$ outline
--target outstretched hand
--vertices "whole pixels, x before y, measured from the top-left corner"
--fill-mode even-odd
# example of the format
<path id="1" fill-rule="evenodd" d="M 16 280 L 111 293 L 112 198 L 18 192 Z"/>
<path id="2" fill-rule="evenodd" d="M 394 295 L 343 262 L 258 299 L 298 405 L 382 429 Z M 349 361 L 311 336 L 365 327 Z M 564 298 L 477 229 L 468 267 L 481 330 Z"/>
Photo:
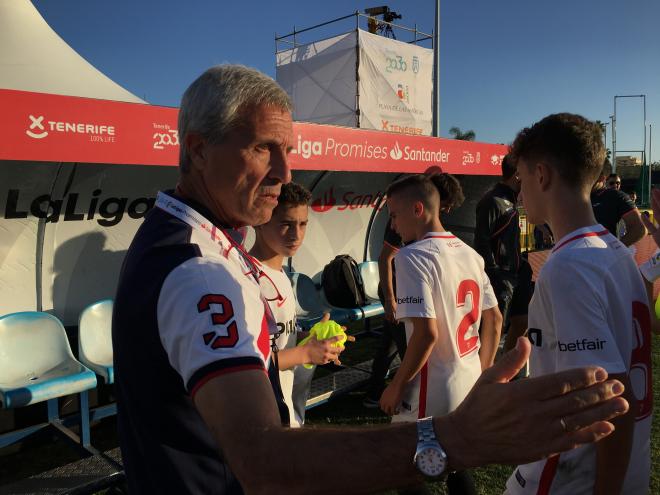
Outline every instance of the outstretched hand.
<path id="1" fill-rule="evenodd" d="M 514 464 L 530 462 L 601 439 L 613 431 L 614 427 L 608 420 L 626 412 L 629 406 L 626 400 L 618 396 L 623 392 L 623 386 L 618 380 L 607 380 L 607 372 L 599 367 L 591 366 L 509 383 L 528 359 L 531 348 L 527 338 L 521 337 L 517 342 L 516 347 L 483 373 L 461 405 L 444 421 L 437 421 L 437 433 L 446 448 L 452 468 L 457 470 L 493 463 L 505 463 Z"/>

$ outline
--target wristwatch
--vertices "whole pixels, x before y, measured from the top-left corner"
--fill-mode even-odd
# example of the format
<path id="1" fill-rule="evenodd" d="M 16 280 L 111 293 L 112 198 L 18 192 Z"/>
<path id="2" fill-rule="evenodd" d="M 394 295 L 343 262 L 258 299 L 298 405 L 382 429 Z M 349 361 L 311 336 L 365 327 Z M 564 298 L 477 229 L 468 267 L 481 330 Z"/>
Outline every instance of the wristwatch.
<path id="1" fill-rule="evenodd" d="M 413 462 L 420 472 L 427 477 L 437 478 L 445 474 L 448 464 L 447 455 L 437 440 L 434 429 L 432 416 L 417 420 L 418 443 Z"/>

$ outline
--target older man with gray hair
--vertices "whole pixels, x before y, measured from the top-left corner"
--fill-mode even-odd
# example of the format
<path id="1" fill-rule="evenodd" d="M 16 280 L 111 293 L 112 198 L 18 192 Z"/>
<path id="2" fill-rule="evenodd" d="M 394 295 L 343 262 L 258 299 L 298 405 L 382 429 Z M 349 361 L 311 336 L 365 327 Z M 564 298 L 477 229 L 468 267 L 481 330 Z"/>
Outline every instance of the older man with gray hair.
<path id="1" fill-rule="evenodd" d="M 279 293 L 242 247 L 238 228 L 269 221 L 282 185 L 291 179 L 288 157 L 293 141 L 290 98 L 273 80 L 253 69 L 229 65 L 210 68 L 183 95 L 179 119 L 181 150 L 179 180 L 175 191 L 161 192 L 131 244 L 122 269 L 114 307 L 113 328 L 120 438 L 129 489 L 134 493 L 218 494 L 259 493 L 365 493 L 419 483 L 423 476 L 440 476 L 448 471 L 497 462 L 514 464 L 532 460 L 607 436 L 614 428 L 607 420 L 628 410 L 618 382 L 609 380 L 603 369 L 591 367 L 509 384 L 529 355 L 529 342 L 520 338 L 517 347 L 484 374 L 461 406 L 448 417 L 420 419 L 417 424 L 401 424 L 377 428 L 289 429 L 269 340 L 276 327 L 267 302 Z"/>

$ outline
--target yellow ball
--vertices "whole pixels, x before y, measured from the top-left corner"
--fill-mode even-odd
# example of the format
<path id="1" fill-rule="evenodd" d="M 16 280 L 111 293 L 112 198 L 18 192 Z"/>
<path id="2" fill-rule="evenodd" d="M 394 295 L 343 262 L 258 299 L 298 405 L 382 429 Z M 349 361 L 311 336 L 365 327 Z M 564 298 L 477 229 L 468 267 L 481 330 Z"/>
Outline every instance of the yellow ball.
<path id="1" fill-rule="evenodd" d="M 660 319 L 660 298 L 659 296 L 657 300 L 656 298 L 655 307 L 655 313 L 657 318 Z"/>
<path id="2" fill-rule="evenodd" d="M 318 340 L 323 340 L 337 336 L 341 336 L 339 340 L 333 344 L 336 347 L 341 347 L 347 341 L 347 336 L 342 326 L 334 321 L 330 320 L 329 321 L 316 323 L 310 330 L 310 335 L 299 342 L 298 346 L 305 345 L 310 338 L 314 337 Z M 305 369 L 309 369 L 313 368 L 313 364 L 304 364 Z"/>

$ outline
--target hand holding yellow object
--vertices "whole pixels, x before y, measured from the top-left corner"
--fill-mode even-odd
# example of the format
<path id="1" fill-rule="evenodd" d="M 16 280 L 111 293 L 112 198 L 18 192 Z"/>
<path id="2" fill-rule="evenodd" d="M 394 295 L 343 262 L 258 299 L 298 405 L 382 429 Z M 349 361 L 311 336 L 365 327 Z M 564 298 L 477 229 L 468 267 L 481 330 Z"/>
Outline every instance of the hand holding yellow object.
<path id="1" fill-rule="evenodd" d="M 347 340 L 354 341 L 354 337 L 348 337 L 345 332 L 345 328 L 340 325 L 336 322 L 328 319 L 329 317 L 324 316 L 324 319 L 314 325 L 310 330 L 309 335 L 298 343 L 298 346 L 305 346 L 310 339 L 314 338 L 319 341 L 335 337 L 339 338 L 331 345 L 335 347 L 342 347 Z M 305 369 L 311 369 L 314 364 L 304 364 Z"/>

